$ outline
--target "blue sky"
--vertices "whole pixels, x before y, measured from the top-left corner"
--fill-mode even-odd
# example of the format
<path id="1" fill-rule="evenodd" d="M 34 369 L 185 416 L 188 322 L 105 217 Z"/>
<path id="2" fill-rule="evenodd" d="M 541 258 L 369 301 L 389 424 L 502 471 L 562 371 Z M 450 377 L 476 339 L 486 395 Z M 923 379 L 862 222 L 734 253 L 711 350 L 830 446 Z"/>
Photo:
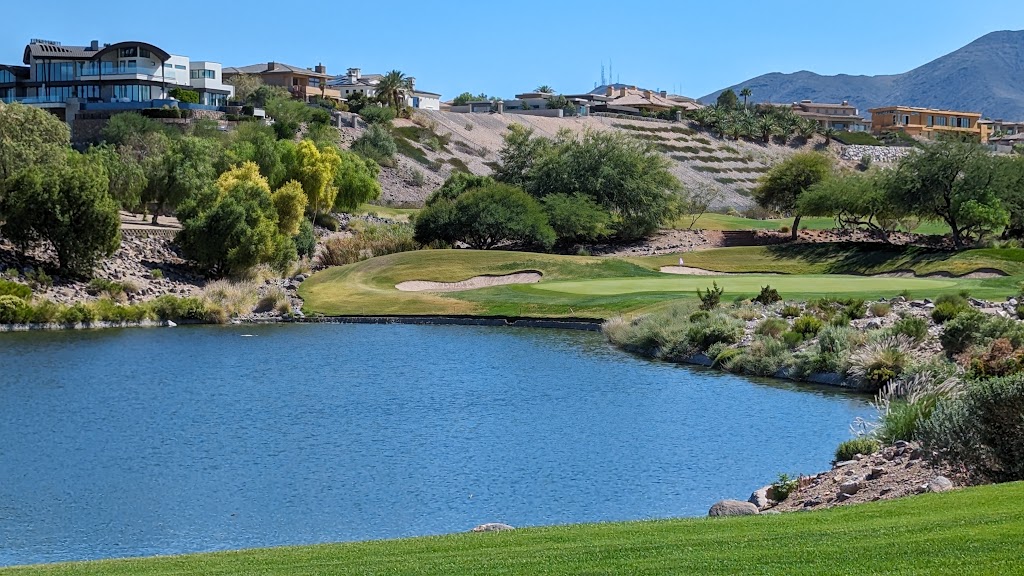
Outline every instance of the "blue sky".
<path id="1" fill-rule="evenodd" d="M 588 91 L 599 80 L 602 61 L 612 63 L 615 76 L 623 82 L 697 97 L 766 72 L 808 70 L 824 74 L 883 74 L 904 72 L 956 49 L 991 31 L 1024 29 L 1024 3 L 1020 0 L 871 0 L 840 4 L 827 0 L 741 0 L 730 2 L 648 0 L 644 2 L 415 2 L 399 0 L 380 2 L 297 2 L 262 0 L 227 2 L 184 0 L 167 3 L 169 13 L 160 17 L 156 3 L 112 3 L 84 4 L 79 0 L 51 0 L 47 2 L 5 2 L 0 49 L 0 63 L 19 64 L 28 38 L 41 38 L 82 45 L 93 39 L 109 43 L 132 39 L 148 41 L 173 53 L 234 66 L 274 60 L 308 68 L 322 61 L 333 75 L 355 66 L 367 73 L 398 69 L 417 78 L 418 88 L 442 93 L 446 100 L 464 91 L 508 97 L 546 83 L 563 92 Z M 633 5 L 639 10 L 634 16 L 625 12 Z"/>

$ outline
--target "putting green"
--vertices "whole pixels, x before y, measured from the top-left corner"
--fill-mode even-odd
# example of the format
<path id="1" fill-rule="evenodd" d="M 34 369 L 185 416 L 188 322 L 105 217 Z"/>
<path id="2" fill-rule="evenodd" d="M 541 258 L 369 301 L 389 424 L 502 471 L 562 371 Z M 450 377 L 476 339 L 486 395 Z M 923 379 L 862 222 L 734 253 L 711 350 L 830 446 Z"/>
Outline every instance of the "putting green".
<path id="1" fill-rule="evenodd" d="M 957 281 L 949 279 L 870 277 L 842 275 L 801 275 L 797 276 L 754 274 L 739 274 L 722 276 L 690 276 L 611 278 L 588 280 L 552 282 L 531 285 L 530 289 L 572 294 L 602 296 L 649 292 L 679 292 L 692 293 L 696 290 L 711 286 L 714 281 L 729 295 L 757 294 L 763 286 L 770 285 L 784 294 L 822 294 L 862 292 L 873 295 L 896 293 L 904 290 L 919 291 L 935 291 L 956 287 Z"/>

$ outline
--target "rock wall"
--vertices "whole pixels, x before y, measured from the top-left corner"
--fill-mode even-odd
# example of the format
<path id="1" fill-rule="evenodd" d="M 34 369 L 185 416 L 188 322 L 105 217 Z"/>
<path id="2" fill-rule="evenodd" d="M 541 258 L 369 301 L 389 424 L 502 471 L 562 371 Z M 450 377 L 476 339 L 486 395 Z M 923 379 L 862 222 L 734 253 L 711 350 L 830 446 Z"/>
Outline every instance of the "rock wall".
<path id="1" fill-rule="evenodd" d="M 843 147 L 840 156 L 843 160 L 859 161 L 866 156 L 870 157 L 873 163 L 891 164 L 911 153 L 914 148 L 904 147 L 893 147 L 861 145 L 851 145 Z"/>

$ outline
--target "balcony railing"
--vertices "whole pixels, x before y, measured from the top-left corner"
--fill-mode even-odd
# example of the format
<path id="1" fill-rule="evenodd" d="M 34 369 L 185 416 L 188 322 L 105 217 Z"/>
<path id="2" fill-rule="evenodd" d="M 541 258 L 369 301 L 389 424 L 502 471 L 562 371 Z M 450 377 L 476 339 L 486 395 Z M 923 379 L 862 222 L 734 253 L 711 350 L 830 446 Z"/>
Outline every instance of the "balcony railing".
<path id="1" fill-rule="evenodd" d="M 176 82 L 178 78 L 178 74 L 176 70 L 158 67 L 142 66 L 133 66 L 124 64 L 114 65 L 115 63 L 105 62 L 101 64 L 92 63 L 83 67 L 80 77 L 82 79 L 98 78 L 102 76 L 132 75 L 139 76 L 143 76 L 159 80 L 165 80 L 169 82 Z M 183 75 L 186 71 L 181 71 Z"/>
<path id="2" fill-rule="evenodd" d="M 64 97 L 47 96 L 19 97 L 9 96 L 2 99 L 3 102 L 9 104 L 15 102 L 26 104 L 42 104 L 51 103 L 60 104 L 64 103 L 68 99 Z"/>

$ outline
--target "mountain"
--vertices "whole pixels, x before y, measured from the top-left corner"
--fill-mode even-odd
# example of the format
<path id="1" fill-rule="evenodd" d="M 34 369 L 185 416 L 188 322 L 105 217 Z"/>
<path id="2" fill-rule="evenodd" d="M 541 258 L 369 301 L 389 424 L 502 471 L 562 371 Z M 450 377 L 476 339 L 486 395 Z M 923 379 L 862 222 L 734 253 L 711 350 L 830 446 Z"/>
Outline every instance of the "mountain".
<path id="1" fill-rule="evenodd" d="M 868 108 L 890 105 L 905 105 L 978 112 L 989 118 L 1015 121 L 1024 120 L 1024 31 L 1000 31 L 990 33 L 958 50 L 903 74 L 875 76 L 855 76 L 847 75 L 825 76 L 806 71 L 788 74 L 778 73 L 766 74 L 732 86 L 737 93 L 744 87 L 752 89 L 754 102 L 788 103 L 808 99 L 818 102 L 840 102 L 846 100 L 858 107 L 866 117 Z M 706 103 L 713 102 L 724 89 L 703 97 L 700 101 Z"/>

